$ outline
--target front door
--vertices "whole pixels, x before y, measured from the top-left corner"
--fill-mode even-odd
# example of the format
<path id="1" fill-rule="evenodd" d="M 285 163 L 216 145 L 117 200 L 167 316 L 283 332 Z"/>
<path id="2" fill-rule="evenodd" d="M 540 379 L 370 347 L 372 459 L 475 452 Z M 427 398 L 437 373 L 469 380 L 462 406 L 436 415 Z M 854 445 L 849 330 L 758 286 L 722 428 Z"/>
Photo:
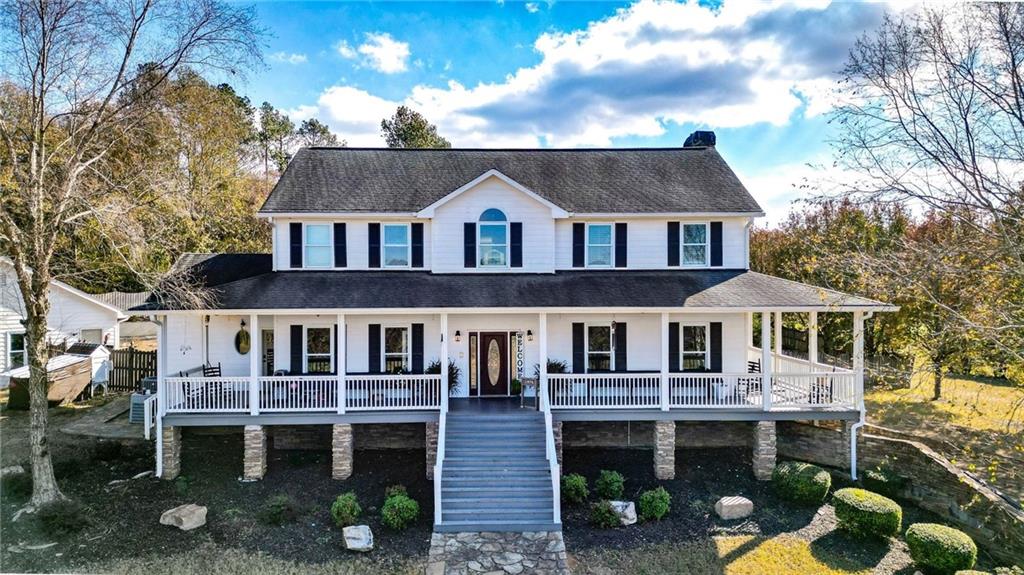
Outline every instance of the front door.
<path id="1" fill-rule="evenodd" d="M 479 371 L 480 395 L 509 395 L 508 368 L 508 333 L 481 333 L 479 346 L 477 363 Z"/>

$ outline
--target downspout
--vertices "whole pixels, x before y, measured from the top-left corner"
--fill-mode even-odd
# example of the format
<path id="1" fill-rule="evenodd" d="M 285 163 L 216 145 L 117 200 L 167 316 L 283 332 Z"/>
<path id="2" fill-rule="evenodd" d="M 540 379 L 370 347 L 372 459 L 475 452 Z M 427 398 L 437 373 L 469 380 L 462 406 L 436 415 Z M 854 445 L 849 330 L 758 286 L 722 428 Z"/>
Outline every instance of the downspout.
<path id="1" fill-rule="evenodd" d="M 850 427 L 850 458 L 851 479 L 855 481 L 858 479 L 857 468 L 857 432 L 866 424 L 866 410 L 864 400 L 863 386 L 864 382 L 863 365 L 863 360 L 862 358 L 861 373 L 859 374 L 860 384 L 858 405 L 859 415 L 859 420 Z M 867 320 L 873 316 L 874 311 L 867 311 L 863 317 L 861 328 L 862 330 Z"/>
<path id="2" fill-rule="evenodd" d="M 749 270 L 751 268 L 750 263 L 750 229 L 753 224 L 754 220 L 753 218 L 748 218 L 746 223 L 744 226 L 744 251 L 745 269 Z"/>

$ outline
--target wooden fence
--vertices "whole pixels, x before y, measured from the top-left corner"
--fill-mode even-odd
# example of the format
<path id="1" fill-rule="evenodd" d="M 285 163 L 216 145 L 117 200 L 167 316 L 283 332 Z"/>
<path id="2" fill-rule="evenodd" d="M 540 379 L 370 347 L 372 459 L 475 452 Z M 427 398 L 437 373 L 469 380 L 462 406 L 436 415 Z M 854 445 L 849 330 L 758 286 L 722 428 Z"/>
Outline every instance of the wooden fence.
<path id="1" fill-rule="evenodd" d="M 113 350 L 111 356 L 112 368 L 110 376 L 110 390 L 115 391 L 121 391 L 132 392 L 138 389 L 142 378 L 156 376 L 157 356 L 157 351 L 142 351 L 131 348 Z"/>

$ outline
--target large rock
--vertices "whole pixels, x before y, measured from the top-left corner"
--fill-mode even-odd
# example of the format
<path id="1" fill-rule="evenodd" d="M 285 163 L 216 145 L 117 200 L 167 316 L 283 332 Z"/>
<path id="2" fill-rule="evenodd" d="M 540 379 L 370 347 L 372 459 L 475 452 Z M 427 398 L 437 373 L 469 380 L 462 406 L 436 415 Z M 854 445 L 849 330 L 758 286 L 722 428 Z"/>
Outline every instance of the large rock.
<path id="1" fill-rule="evenodd" d="M 2 479 L 12 475 L 20 474 L 25 472 L 24 468 L 20 465 L 13 465 L 1 468 L 0 469 L 0 479 Z"/>
<path id="2" fill-rule="evenodd" d="M 160 524 L 174 526 L 184 531 L 188 531 L 196 528 L 205 525 L 206 521 L 207 507 L 194 504 L 187 504 L 165 511 L 160 518 Z"/>
<path id="3" fill-rule="evenodd" d="M 716 513 L 721 519 L 726 520 L 740 519 L 750 516 L 753 512 L 753 504 L 749 499 L 739 496 L 726 496 L 717 501 L 714 508 Z"/>
<path id="4" fill-rule="evenodd" d="M 618 516 L 621 524 L 625 526 L 631 525 L 637 523 L 637 517 L 634 502 L 628 501 L 611 501 L 610 504 Z"/>
<path id="5" fill-rule="evenodd" d="M 365 552 L 373 550 L 373 535 L 369 526 L 365 525 L 343 527 L 343 534 L 347 550 Z"/>

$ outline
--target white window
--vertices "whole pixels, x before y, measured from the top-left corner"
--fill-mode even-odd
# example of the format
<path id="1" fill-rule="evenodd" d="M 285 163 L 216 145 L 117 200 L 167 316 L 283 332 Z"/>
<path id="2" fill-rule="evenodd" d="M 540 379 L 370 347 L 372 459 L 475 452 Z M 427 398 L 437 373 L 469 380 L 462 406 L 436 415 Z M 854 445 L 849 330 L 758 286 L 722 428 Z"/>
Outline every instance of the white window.
<path id="1" fill-rule="evenodd" d="M 304 224 L 304 260 L 306 268 L 328 268 L 333 266 L 332 224 Z"/>
<path id="2" fill-rule="evenodd" d="M 681 261 L 683 266 L 706 266 L 708 259 L 708 225 L 705 223 L 697 224 L 682 224 Z"/>
<path id="3" fill-rule="evenodd" d="M 26 365 L 26 342 L 24 333 L 9 333 L 7 336 L 7 347 L 8 351 L 7 364 L 7 369 L 12 369 Z"/>
<path id="4" fill-rule="evenodd" d="M 508 267 L 509 228 L 506 216 L 501 210 L 492 208 L 484 211 L 480 218 L 478 229 L 478 258 L 480 267 Z"/>
<path id="5" fill-rule="evenodd" d="M 307 327 L 306 332 L 306 340 L 305 345 L 306 355 L 304 372 L 312 374 L 323 373 L 331 373 L 333 364 L 332 359 L 332 329 L 328 327 Z"/>
<path id="6" fill-rule="evenodd" d="M 707 324 L 683 324 L 681 328 L 681 355 L 683 371 L 706 371 L 709 366 L 709 353 L 707 336 L 708 330 Z"/>
<path id="7" fill-rule="evenodd" d="M 613 367 L 613 331 L 611 325 L 587 325 L 587 372 L 605 372 L 612 371 Z"/>
<path id="8" fill-rule="evenodd" d="M 383 349 L 384 373 L 407 373 L 410 368 L 410 352 L 409 327 L 384 327 L 384 334 Z"/>
<path id="9" fill-rule="evenodd" d="M 411 259 L 410 225 L 406 224 L 383 224 L 383 230 L 382 257 L 384 267 L 409 267 Z"/>
<path id="10" fill-rule="evenodd" d="M 586 259 L 587 267 L 611 267 L 613 262 L 613 224 L 587 224 Z"/>
<path id="11" fill-rule="evenodd" d="M 102 344 L 102 330 L 98 329 L 83 329 L 80 333 L 79 340 L 86 343 L 98 344 Z"/>

